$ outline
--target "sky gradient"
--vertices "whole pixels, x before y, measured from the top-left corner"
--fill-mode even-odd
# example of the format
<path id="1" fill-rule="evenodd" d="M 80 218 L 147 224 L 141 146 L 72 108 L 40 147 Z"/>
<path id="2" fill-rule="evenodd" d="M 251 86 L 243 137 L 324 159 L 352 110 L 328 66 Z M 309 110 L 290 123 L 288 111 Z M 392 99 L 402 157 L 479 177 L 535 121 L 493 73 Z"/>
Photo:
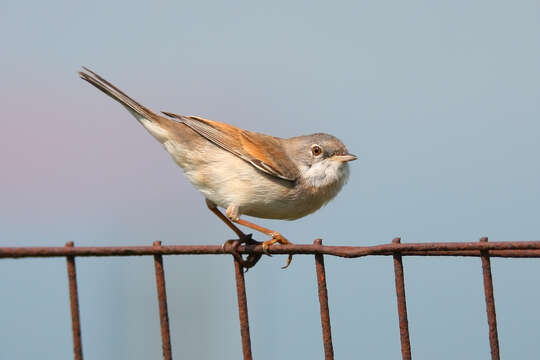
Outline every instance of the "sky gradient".
<path id="1" fill-rule="evenodd" d="M 319 237 L 331 245 L 369 245 L 385 243 L 400 235 L 403 242 L 474 241 L 485 235 L 492 241 L 539 240 L 540 169 L 540 7 L 537 1 L 412 2 L 272 2 L 264 5 L 251 2 L 48 2 L 44 3 L 7 1 L 0 8 L 0 37 L 2 41 L 0 96 L 3 112 L 0 139 L 0 246 L 61 246 L 69 240 L 79 245 L 150 245 L 155 239 L 167 244 L 220 244 L 234 235 L 206 208 L 204 201 L 157 142 L 122 107 L 79 79 L 76 73 L 82 65 L 92 68 L 150 109 L 207 117 L 255 131 L 286 137 L 323 131 L 338 136 L 359 159 L 351 164 L 351 178 L 336 200 L 315 214 L 294 222 L 256 220 L 281 232 L 295 243 L 309 243 Z M 84 355 L 86 359 L 156 359 L 161 350 L 152 258 L 77 259 Z M 404 264 L 413 356 L 418 359 L 488 358 L 489 351 L 480 259 L 406 258 Z M 241 352 L 232 262 L 229 256 L 165 257 L 165 266 L 174 357 L 193 359 L 239 359 Z M 0 310 L 0 359 L 70 358 L 72 351 L 64 259 L 0 260 L 3 295 Z M 264 258 L 246 277 L 253 351 L 255 359 L 323 358 L 313 258 L 297 255 L 288 271 L 281 270 L 285 257 Z M 398 358 L 400 349 L 391 258 L 326 259 L 335 358 Z M 539 313 L 538 260 L 492 259 L 502 358 L 536 359 Z"/>

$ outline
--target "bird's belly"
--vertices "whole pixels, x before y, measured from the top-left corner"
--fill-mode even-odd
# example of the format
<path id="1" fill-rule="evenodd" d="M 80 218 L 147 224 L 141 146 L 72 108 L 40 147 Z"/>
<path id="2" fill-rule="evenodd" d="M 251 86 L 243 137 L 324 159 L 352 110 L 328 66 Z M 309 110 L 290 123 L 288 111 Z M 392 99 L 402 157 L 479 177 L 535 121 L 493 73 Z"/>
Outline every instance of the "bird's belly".
<path id="1" fill-rule="evenodd" d="M 262 218 L 277 219 L 296 219 L 306 215 L 317 209 L 321 206 L 310 201 L 303 201 L 294 196 L 294 183 L 273 177 L 258 170 L 243 160 L 233 155 L 230 160 L 228 152 L 223 160 L 214 162 L 210 162 L 195 169 L 186 169 L 186 176 L 190 181 L 208 200 L 225 209 L 232 205 L 237 206 L 240 214 Z"/>
<path id="2" fill-rule="evenodd" d="M 254 217 L 272 219 L 293 220 L 301 218 L 314 212 L 320 208 L 323 204 L 318 202 L 298 201 L 284 201 L 280 200 L 273 202 L 254 202 L 246 205 L 239 211 L 243 214 Z"/>
<path id="3" fill-rule="evenodd" d="M 232 205 L 236 206 L 240 215 L 247 215 L 261 218 L 276 219 L 296 219 L 306 215 L 318 209 L 320 206 L 313 207 L 311 203 L 302 201 L 292 196 L 293 192 L 292 184 L 288 184 L 285 180 L 276 179 L 257 170 L 250 165 L 244 162 L 242 168 L 238 169 L 236 175 L 209 186 L 207 182 L 193 181 L 193 184 L 203 193 L 205 197 L 219 206 L 225 209 Z"/>

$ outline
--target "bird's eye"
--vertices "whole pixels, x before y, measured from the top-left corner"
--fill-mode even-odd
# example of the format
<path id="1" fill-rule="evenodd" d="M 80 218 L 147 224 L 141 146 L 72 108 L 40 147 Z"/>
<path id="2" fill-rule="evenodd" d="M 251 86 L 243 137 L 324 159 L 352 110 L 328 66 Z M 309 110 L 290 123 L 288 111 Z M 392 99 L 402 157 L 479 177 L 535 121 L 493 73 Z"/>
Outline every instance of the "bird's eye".
<path id="1" fill-rule="evenodd" d="M 314 156 L 318 156 L 322 154 L 323 152 L 322 148 L 318 145 L 313 145 L 311 149 L 312 153 Z"/>

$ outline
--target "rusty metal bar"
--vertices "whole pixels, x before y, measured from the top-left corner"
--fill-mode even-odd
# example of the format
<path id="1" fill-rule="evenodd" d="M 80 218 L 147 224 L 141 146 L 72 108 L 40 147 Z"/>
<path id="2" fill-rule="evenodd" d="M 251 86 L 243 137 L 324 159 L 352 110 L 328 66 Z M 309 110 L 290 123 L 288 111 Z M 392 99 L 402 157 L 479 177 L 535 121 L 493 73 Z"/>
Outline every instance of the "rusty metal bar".
<path id="1" fill-rule="evenodd" d="M 326 284 L 326 278 L 323 254 L 315 254 L 315 260 L 318 290 L 318 294 L 320 306 L 321 321 L 323 341 L 325 356 L 325 360 L 334 360 L 334 354 L 331 333 L 331 327 L 329 311 L 327 287 Z M 316 239 L 313 245 L 322 246 L 322 239 Z"/>
<path id="2" fill-rule="evenodd" d="M 240 329 L 242 342 L 243 358 L 245 360 L 252 360 L 251 343 L 250 337 L 249 324 L 247 302 L 244 274 L 244 269 L 241 265 L 236 258 L 234 258 L 235 274 L 236 280 L 237 294 L 239 313 Z"/>
<path id="3" fill-rule="evenodd" d="M 489 250 L 491 257 L 540 257 L 540 241 L 520 241 L 518 242 L 465 242 L 389 244 L 370 246 L 321 246 L 309 244 L 275 246 L 268 249 L 268 253 L 275 254 L 323 254 L 351 258 L 373 255 L 392 255 L 399 252 L 402 256 L 431 256 L 435 255 L 442 256 L 481 256 L 480 251 Z M 154 255 L 182 255 L 230 254 L 231 252 L 218 245 L 211 246 L 170 245 L 157 248 L 152 246 L 102 247 L 0 247 L 0 258 L 45 257 L 88 256 L 131 256 Z M 263 254 L 262 245 L 239 246 L 238 251 L 243 254 Z"/>
<path id="4" fill-rule="evenodd" d="M 162 343 L 163 360 L 172 360 L 172 354 L 170 337 L 169 322 L 167 303 L 167 299 L 162 255 L 154 255 L 154 260 L 156 279 L 156 284 L 159 308 Z M 161 245 L 161 241 L 155 241 L 152 245 L 158 249 Z"/>
<path id="5" fill-rule="evenodd" d="M 69 289 L 70 304 L 72 320 L 73 348 L 75 360 L 83 360 L 82 348 L 79 307 L 77 284 L 75 261 L 74 256 L 66 256 L 67 264 L 67 270 Z M 64 245 L 68 248 L 73 248 L 74 244 L 73 242 L 69 242 Z"/>
<path id="6" fill-rule="evenodd" d="M 409 334 L 406 301 L 402 256 L 399 254 L 394 254 L 393 257 L 394 263 L 395 281 L 398 313 L 399 317 L 399 323 L 402 359 L 405 360 L 412 360 Z M 391 241 L 395 244 L 399 244 L 401 240 L 400 238 L 396 238 Z"/>
<path id="7" fill-rule="evenodd" d="M 401 254 L 403 256 L 447 256 L 474 257 L 481 257 L 481 252 L 476 250 L 450 250 L 448 251 L 402 251 Z M 490 254 L 490 257 L 515 258 L 536 258 L 540 257 L 540 250 L 531 250 L 529 249 L 525 250 L 489 250 Z"/>
<path id="8" fill-rule="evenodd" d="M 488 250 L 484 250 L 481 257 L 485 295 L 486 307 L 489 329 L 489 337 L 491 353 L 491 360 L 500 360 L 496 315 L 493 288 L 492 275 L 490 261 L 490 255 Z M 479 242 L 487 243 L 488 239 L 487 237 L 482 237 Z"/>

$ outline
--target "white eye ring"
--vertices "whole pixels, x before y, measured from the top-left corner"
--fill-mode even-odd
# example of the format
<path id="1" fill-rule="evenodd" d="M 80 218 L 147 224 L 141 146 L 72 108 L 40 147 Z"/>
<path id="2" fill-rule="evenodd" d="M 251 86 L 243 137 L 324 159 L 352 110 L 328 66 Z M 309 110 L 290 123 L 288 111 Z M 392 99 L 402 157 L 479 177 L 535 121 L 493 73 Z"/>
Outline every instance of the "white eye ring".
<path id="1" fill-rule="evenodd" d="M 323 154 L 322 146 L 321 148 L 320 146 L 315 144 L 316 145 L 312 145 L 311 149 L 312 155 L 317 157 Z"/>

